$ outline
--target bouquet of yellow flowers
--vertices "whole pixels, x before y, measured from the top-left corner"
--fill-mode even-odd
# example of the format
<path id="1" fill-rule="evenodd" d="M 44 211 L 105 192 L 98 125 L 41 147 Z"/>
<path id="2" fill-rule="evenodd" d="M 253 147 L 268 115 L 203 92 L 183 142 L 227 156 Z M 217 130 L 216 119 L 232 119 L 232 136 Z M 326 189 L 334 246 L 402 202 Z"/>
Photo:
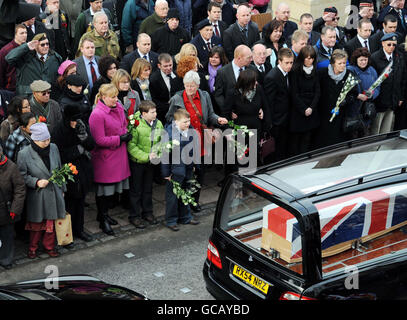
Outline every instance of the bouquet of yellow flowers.
<path id="1" fill-rule="evenodd" d="M 77 175 L 78 173 L 77 169 L 76 168 L 72 163 L 67 163 L 69 164 L 65 164 L 59 169 L 55 169 L 52 171 L 52 175 L 49 180 L 51 182 L 58 185 L 60 187 L 64 184 L 66 183 L 66 179 L 70 180 L 70 181 L 74 182 L 74 180 L 73 175 Z"/>

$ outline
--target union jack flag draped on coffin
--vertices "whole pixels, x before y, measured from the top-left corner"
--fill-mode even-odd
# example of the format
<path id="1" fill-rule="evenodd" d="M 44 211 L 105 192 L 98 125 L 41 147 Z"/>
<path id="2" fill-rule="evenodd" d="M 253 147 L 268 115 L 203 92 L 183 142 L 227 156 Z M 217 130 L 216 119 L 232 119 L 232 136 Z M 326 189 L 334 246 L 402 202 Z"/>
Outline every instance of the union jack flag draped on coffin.
<path id="1" fill-rule="evenodd" d="M 322 257 L 335 254 L 348 249 L 355 239 L 369 240 L 407 224 L 407 184 L 404 183 L 388 187 L 369 190 L 348 195 L 321 202 L 315 204 L 320 216 L 321 238 Z M 263 222 L 262 247 L 267 250 L 273 248 L 280 252 L 280 257 L 289 262 L 299 261 L 301 257 L 301 242 L 300 231 L 297 219 L 284 209 L 273 204 L 263 208 Z"/>

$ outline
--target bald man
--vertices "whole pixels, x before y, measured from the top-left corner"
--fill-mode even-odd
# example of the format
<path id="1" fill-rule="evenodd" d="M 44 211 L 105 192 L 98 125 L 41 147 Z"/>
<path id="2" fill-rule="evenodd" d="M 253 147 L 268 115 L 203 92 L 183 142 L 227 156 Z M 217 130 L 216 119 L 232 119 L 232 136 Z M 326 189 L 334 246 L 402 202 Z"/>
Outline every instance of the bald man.
<path id="1" fill-rule="evenodd" d="M 215 88 L 214 95 L 216 102 L 220 108 L 221 115 L 224 116 L 222 108 L 224 106 L 224 102 L 226 94 L 229 90 L 234 88 L 235 85 L 240 72 L 241 71 L 250 68 L 255 69 L 251 64 L 253 57 L 251 49 L 245 45 L 238 45 L 234 51 L 234 54 L 232 62 L 222 67 L 218 70 L 215 82 Z"/>
<path id="2" fill-rule="evenodd" d="M 258 29 L 257 24 L 251 21 L 251 8 L 245 4 L 240 4 L 237 10 L 236 17 L 237 18 L 236 22 L 229 26 L 229 28 L 225 30 L 224 35 L 223 42 L 227 57 L 228 57 L 229 61 L 234 59 L 234 52 L 235 48 L 242 44 L 251 47 L 258 41 L 260 40 L 259 30 Z"/>
<path id="3" fill-rule="evenodd" d="M 148 34 L 144 33 L 140 33 L 137 38 L 136 47 L 134 51 L 127 54 L 123 57 L 120 64 L 120 68 L 126 70 L 131 75 L 131 69 L 134 63 L 137 58 L 143 58 L 150 62 L 153 71 L 157 69 L 158 57 L 158 53 L 151 51 L 151 38 Z"/>
<path id="4" fill-rule="evenodd" d="M 257 80 L 262 86 L 264 81 L 265 76 L 272 68 L 268 58 L 267 50 L 266 46 L 260 43 L 256 44 L 252 47 L 252 52 L 253 60 L 251 64 L 256 68 L 258 75 Z"/>
<path id="5" fill-rule="evenodd" d="M 290 10 L 289 5 L 283 2 L 277 6 L 275 13 L 275 19 L 279 21 L 282 21 L 284 25 L 283 31 L 283 35 L 282 35 L 285 41 L 289 40 L 289 39 L 294 32 L 294 31 L 298 29 L 298 27 L 296 23 L 291 21 L 289 21 L 290 17 Z M 264 34 L 269 24 L 269 23 L 264 26 L 262 30 L 263 34 Z"/>

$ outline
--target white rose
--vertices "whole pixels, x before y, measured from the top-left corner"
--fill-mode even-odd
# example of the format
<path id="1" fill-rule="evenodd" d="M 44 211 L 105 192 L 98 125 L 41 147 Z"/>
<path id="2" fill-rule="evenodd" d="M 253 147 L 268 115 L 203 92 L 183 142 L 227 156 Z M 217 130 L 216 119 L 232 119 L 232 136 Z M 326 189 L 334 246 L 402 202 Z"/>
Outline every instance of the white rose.
<path id="1" fill-rule="evenodd" d="M 249 137 L 255 136 L 254 135 L 254 133 L 250 131 L 249 133 Z"/>
<path id="2" fill-rule="evenodd" d="M 144 91 L 147 90 L 148 86 L 145 84 L 141 84 L 140 89 Z"/>
<path id="3" fill-rule="evenodd" d="M 128 119 L 131 120 L 135 119 L 134 118 L 134 115 L 132 114 L 130 115 L 129 115 Z"/>
<path id="4" fill-rule="evenodd" d="M 84 95 L 87 95 L 89 92 L 90 91 L 86 88 L 83 92 Z"/>
<path id="5" fill-rule="evenodd" d="M 171 143 L 167 143 L 166 146 L 167 149 L 171 149 Z"/>
<path id="6" fill-rule="evenodd" d="M 210 76 L 209 78 L 209 75 L 206 75 L 205 78 L 207 80 L 209 80 Z"/>
<path id="7" fill-rule="evenodd" d="M 173 145 L 179 146 L 180 144 L 181 143 L 177 140 L 173 140 L 172 144 L 173 142 Z"/>

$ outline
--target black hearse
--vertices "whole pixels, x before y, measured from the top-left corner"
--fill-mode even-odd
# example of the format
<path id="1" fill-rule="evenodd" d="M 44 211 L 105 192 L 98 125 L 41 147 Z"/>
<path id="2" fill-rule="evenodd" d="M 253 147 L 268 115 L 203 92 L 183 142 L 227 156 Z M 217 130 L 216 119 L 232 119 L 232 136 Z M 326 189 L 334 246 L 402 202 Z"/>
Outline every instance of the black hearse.
<path id="1" fill-rule="evenodd" d="M 321 149 L 260 168 L 254 173 L 230 175 L 221 192 L 218 201 L 203 271 L 207 289 L 217 299 L 280 299 L 284 300 L 367 299 L 403 299 L 407 297 L 407 167 L 407 130 L 359 139 Z"/>

